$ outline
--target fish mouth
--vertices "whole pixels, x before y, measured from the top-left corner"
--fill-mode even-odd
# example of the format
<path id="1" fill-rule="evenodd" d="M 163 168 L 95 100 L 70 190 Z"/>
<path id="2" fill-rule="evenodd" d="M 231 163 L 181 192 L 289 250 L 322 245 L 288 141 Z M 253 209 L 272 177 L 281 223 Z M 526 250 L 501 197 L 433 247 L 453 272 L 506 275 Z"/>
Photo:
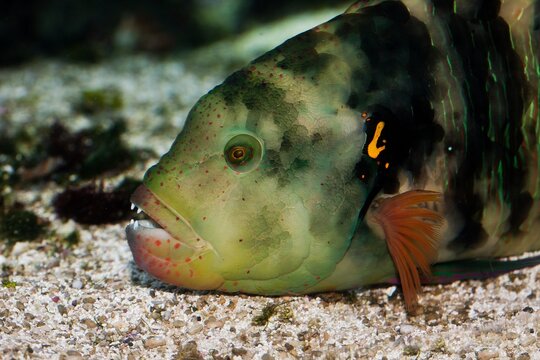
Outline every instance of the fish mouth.
<path id="1" fill-rule="evenodd" d="M 193 289 L 205 290 L 216 289 L 223 283 L 223 278 L 212 270 L 215 262 L 215 253 L 210 245 L 196 233 L 188 222 L 162 201 L 144 185 L 140 185 L 131 197 L 132 208 L 137 208 L 137 213 L 145 215 L 146 219 L 138 220 L 132 220 L 126 229 L 127 240 L 137 266 L 160 280 L 170 284 Z"/>

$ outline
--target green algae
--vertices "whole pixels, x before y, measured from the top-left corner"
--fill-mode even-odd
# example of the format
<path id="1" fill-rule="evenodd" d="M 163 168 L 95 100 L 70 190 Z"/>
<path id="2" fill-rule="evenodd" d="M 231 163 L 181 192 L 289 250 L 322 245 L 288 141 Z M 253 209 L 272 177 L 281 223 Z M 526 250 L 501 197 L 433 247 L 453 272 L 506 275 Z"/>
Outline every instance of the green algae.
<path id="1" fill-rule="evenodd" d="M 2 287 L 5 288 L 16 288 L 17 284 L 18 286 L 17 282 L 8 279 L 4 279 L 3 281 L 2 279 Z"/>
<path id="2" fill-rule="evenodd" d="M 266 326 L 270 320 L 270 318 L 276 314 L 278 304 L 270 304 L 272 305 L 267 305 L 262 309 L 260 314 L 256 316 L 252 319 L 252 325 L 259 326 Z"/>
<path id="3" fill-rule="evenodd" d="M 54 197 L 53 204 L 56 213 L 60 218 L 71 219 L 78 223 L 91 225 L 108 224 L 115 223 L 132 218 L 136 213 L 130 209 L 130 196 L 133 192 L 142 182 L 130 178 L 126 178 L 118 185 L 111 189 L 106 189 L 102 186 L 97 186 L 93 184 L 77 187 L 70 187 Z"/>
<path id="4" fill-rule="evenodd" d="M 34 145 L 30 153 L 20 153 L 17 158 L 7 154 L 7 165 L 14 169 L 13 173 L 15 178 L 19 178 L 26 182 L 47 181 L 51 180 L 57 183 L 63 184 L 76 182 L 87 179 L 93 179 L 105 174 L 116 174 L 131 167 L 134 163 L 147 157 L 150 152 L 140 149 L 130 149 L 121 138 L 127 129 L 124 119 L 115 119 L 110 121 L 108 125 L 99 124 L 73 133 L 60 122 L 55 123 L 47 129 L 43 129 L 44 136 L 38 137 L 39 141 Z M 20 142 L 19 138 L 15 138 L 14 142 Z M 10 183 L 15 182 L 11 178 Z"/>
<path id="5" fill-rule="evenodd" d="M 109 87 L 111 88 L 91 89 L 83 90 L 80 96 L 79 102 L 77 105 L 78 110 L 84 113 L 93 114 L 106 111 L 116 111 L 121 110 L 124 104 L 122 93 L 117 88 Z"/>
<path id="6" fill-rule="evenodd" d="M 37 215 L 30 211 L 24 210 L 10 210 L 0 218 L 0 238 L 4 239 L 9 245 L 13 244 L 20 241 L 33 241 L 43 235 L 45 227 L 42 220 Z"/>
<path id="7" fill-rule="evenodd" d="M 260 314 L 256 315 L 252 320 L 251 324 L 255 326 L 265 326 L 269 324 L 270 319 L 276 315 L 281 322 L 292 322 L 294 315 L 292 308 L 288 307 L 279 308 L 291 302 L 292 301 L 287 301 L 279 303 L 266 305 L 261 311 Z"/>
<path id="8" fill-rule="evenodd" d="M 76 230 L 68 234 L 63 239 L 64 243 L 69 247 L 73 247 L 80 243 L 80 233 Z"/>

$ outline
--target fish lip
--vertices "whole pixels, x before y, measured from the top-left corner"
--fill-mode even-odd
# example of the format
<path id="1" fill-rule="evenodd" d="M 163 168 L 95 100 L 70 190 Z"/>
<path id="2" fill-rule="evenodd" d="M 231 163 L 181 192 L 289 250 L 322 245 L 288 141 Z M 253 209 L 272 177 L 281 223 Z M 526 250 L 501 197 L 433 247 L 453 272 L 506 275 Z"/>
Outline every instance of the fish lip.
<path id="1" fill-rule="evenodd" d="M 137 208 L 150 218 L 155 223 L 159 225 L 161 230 L 165 231 L 170 237 L 189 247 L 196 249 L 208 248 L 208 243 L 196 233 L 190 223 L 181 215 L 175 211 L 162 200 L 153 192 L 148 187 L 143 184 L 138 187 L 132 195 L 130 199 L 133 206 Z M 201 240 L 199 244 L 196 245 L 188 243 L 182 239 L 181 234 L 175 234 L 168 230 L 169 221 L 163 220 L 168 216 L 174 218 L 184 224 Z M 136 232 L 145 230 L 145 228 L 154 230 L 156 228 L 151 228 L 145 227 L 141 221 L 132 221 L 127 228 Z M 167 212 L 166 216 L 157 216 L 156 212 L 165 210 Z"/>

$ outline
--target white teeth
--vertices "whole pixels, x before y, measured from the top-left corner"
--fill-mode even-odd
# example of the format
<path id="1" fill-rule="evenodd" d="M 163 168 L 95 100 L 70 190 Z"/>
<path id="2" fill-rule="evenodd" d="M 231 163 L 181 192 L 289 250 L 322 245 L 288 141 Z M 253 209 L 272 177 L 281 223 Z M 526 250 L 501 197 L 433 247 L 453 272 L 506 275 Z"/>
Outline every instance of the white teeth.
<path id="1" fill-rule="evenodd" d="M 130 224 L 134 230 L 135 230 L 140 227 L 148 229 L 161 229 L 161 226 L 152 220 L 147 219 L 149 220 L 132 220 L 131 219 Z"/>
<path id="2" fill-rule="evenodd" d="M 160 228 L 160 226 L 158 224 L 151 220 L 139 220 L 138 222 L 141 227 L 150 228 Z"/>
<path id="3" fill-rule="evenodd" d="M 137 209 L 137 214 L 143 213 L 142 212 L 142 210 L 141 209 Z"/>
<path id="4" fill-rule="evenodd" d="M 131 206 L 131 210 L 134 210 L 135 208 L 135 206 L 132 202 Z"/>
<path id="5" fill-rule="evenodd" d="M 133 220 L 135 219 L 131 219 L 130 221 L 130 225 L 133 225 L 135 221 Z"/>

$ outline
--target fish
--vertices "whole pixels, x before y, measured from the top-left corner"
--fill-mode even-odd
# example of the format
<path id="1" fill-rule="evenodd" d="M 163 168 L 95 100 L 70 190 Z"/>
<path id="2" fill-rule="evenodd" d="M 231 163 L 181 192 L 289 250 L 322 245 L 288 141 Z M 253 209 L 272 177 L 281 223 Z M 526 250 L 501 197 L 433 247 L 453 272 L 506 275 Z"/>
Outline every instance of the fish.
<path id="1" fill-rule="evenodd" d="M 539 106 L 540 92 L 540 0 L 365 0 L 354 3 L 343 14 L 292 38 L 232 74 L 195 104 L 169 151 L 145 173 L 143 183 L 130 200 L 148 218 L 130 223 L 125 232 L 136 265 L 161 281 L 188 289 L 266 295 L 303 294 L 361 288 L 376 284 L 399 283 L 407 309 L 417 306 L 422 285 L 493 276 L 540 263 L 540 256 L 512 257 L 540 250 Z"/>

